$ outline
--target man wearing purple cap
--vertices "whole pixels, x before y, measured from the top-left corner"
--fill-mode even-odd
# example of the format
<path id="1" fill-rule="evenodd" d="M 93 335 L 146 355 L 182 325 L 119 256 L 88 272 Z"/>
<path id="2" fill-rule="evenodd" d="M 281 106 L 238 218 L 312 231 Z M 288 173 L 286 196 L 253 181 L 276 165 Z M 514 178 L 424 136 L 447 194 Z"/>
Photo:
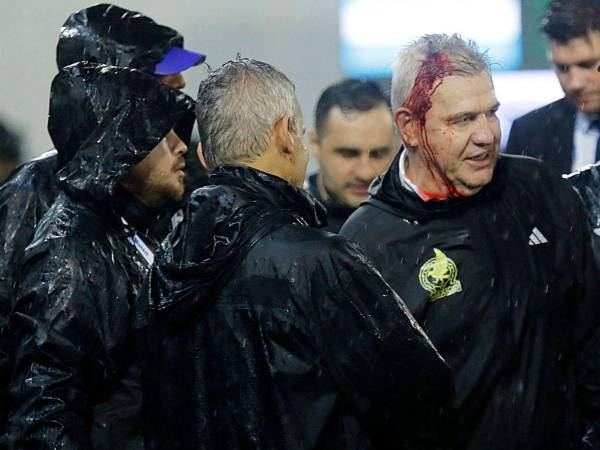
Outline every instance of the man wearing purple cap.
<path id="1" fill-rule="evenodd" d="M 87 61 L 122 67 L 131 67 L 156 76 L 165 84 L 176 89 L 184 88 L 185 83 L 181 72 L 204 61 L 205 55 L 183 49 L 183 38 L 177 31 L 157 23 L 140 13 L 130 11 L 110 4 L 100 4 L 76 12 L 70 15 L 62 26 L 57 47 L 57 65 L 59 69 L 80 61 Z M 69 162 L 70 156 L 52 151 L 37 159 L 26 163 L 14 171 L 9 179 L 0 186 L 0 274 L 0 448 L 2 448 L 3 428 L 9 406 L 6 388 L 12 365 L 13 339 L 8 330 L 9 316 L 14 302 L 17 277 L 24 250 L 33 238 L 35 227 L 57 196 L 58 188 L 55 173 Z M 189 130 L 178 130 L 178 136 L 188 136 L 193 124 L 191 120 L 187 126 Z M 65 119 L 64 128 L 75 126 Z M 187 162 L 188 168 L 194 163 Z"/>
<path id="2" fill-rule="evenodd" d="M 100 4 L 76 12 L 68 17 L 61 29 L 57 51 L 57 66 L 61 68 L 80 61 L 94 62 L 121 67 L 130 67 L 158 76 L 166 84 L 176 89 L 182 89 L 185 85 L 185 81 L 181 73 L 193 66 L 200 64 L 206 59 L 205 55 L 184 49 L 184 40 L 180 33 L 173 29 L 156 23 L 150 18 L 140 13 L 108 4 Z"/>

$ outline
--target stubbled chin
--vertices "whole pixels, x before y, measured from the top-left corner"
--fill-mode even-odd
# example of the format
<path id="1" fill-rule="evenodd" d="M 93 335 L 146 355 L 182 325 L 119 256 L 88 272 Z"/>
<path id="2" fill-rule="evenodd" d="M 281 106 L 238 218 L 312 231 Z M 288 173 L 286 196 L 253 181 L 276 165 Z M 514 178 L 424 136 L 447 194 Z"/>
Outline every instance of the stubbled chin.
<path id="1" fill-rule="evenodd" d="M 368 195 L 367 195 L 363 197 L 354 197 L 347 199 L 344 200 L 346 205 L 352 208 L 358 208 L 362 202 L 366 201 L 368 199 Z"/>
<path id="2" fill-rule="evenodd" d="M 594 114 L 600 112 L 600 98 L 594 98 L 593 100 L 587 101 L 575 100 L 571 99 L 571 103 L 575 105 L 578 111 L 588 114 Z"/>

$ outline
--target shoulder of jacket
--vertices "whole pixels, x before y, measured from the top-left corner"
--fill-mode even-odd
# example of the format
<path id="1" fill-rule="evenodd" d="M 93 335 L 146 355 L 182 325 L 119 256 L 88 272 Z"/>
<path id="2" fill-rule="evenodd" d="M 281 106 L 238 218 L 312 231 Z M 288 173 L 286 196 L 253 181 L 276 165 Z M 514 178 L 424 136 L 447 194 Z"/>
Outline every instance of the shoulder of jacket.
<path id="1" fill-rule="evenodd" d="M 54 163 L 50 164 L 44 159 L 40 160 L 35 160 L 27 162 L 17 168 L 5 182 L 0 187 L 0 197 L 17 196 L 27 196 L 38 195 L 38 188 L 44 188 L 44 185 L 54 184 Z"/>
<path id="2" fill-rule="evenodd" d="M 531 111 L 514 120 L 513 126 L 519 127 L 526 125 L 532 126 L 535 125 L 547 125 L 546 121 L 554 118 L 562 120 L 566 120 L 570 112 L 574 117 L 575 110 L 565 98 L 562 98 L 551 103 Z"/>
<path id="3" fill-rule="evenodd" d="M 564 178 L 554 173 L 544 162 L 534 158 L 524 156 L 512 155 L 502 155 L 499 163 L 506 165 L 508 173 L 508 183 L 513 185 L 518 192 L 530 192 L 542 201 L 550 205 L 554 204 L 558 205 L 559 202 L 570 202 L 576 200 L 577 195 L 575 191 Z"/>
<path id="4" fill-rule="evenodd" d="M 340 234 L 352 240 L 358 235 L 365 234 L 369 234 L 372 228 L 379 228 L 382 223 L 386 221 L 388 217 L 394 216 L 393 212 L 394 208 L 390 206 L 378 199 L 374 199 L 370 198 L 367 202 L 358 207 L 346 221 L 340 230 Z"/>
<path id="5" fill-rule="evenodd" d="M 33 240 L 26 249 L 26 253 L 36 252 L 40 249 L 47 248 L 59 249 L 63 252 L 72 252 L 79 254 L 79 258 L 93 260 L 110 246 L 123 239 L 113 229 L 100 221 L 97 213 L 88 207 L 76 203 L 56 201 L 38 223 Z"/>
<path id="6" fill-rule="evenodd" d="M 329 259 L 344 254 L 348 254 L 352 245 L 348 239 L 342 236 L 312 227 L 287 224 L 275 230 L 260 241 L 259 245 L 255 246 L 257 250 L 266 254 L 281 253 L 283 247 L 286 255 L 294 255 L 294 259 L 299 260 L 311 261 L 315 262 L 319 260 Z"/>
<path id="7" fill-rule="evenodd" d="M 502 164 L 509 168 L 509 170 L 514 171 L 520 171 L 537 170 L 546 171 L 548 170 L 545 163 L 540 160 L 536 158 L 524 155 L 500 154 L 498 160 L 498 164 Z"/>

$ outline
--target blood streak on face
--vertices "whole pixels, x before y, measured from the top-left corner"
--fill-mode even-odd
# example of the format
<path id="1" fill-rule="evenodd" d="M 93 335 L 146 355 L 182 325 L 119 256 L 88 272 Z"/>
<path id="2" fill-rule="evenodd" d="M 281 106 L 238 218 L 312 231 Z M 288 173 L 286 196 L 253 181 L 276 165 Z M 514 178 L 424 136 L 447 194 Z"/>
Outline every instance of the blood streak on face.
<path id="1" fill-rule="evenodd" d="M 436 90 L 441 84 L 446 76 L 452 75 L 454 71 L 451 63 L 447 55 L 442 53 L 435 53 L 428 56 L 423 62 L 416 77 L 411 94 L 405 102 L 403 106 L 407 108 L 411 111 L 418 122 L 420 138 L 422 143 L 424 159 L 431 174 L 434 180 L 439 179 L 445 185 L 447 193 L 447 197 L 455 197 L 460 195 L 453 183 L 450 181 L 437 162 L 436 151 L 429 144 L 425 129 L 426 121 L 425 115 L 432 107 L 431 97 Z"/>

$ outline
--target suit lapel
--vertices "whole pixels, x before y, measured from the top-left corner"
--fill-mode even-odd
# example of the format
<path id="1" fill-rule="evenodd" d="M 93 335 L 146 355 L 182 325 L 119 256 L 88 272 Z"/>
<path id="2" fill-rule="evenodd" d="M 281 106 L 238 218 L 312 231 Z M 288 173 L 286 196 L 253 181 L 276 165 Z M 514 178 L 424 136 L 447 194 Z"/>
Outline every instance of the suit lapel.
<path id="1" fill-rule="evenodd" d="M 556 163 L 560 168 L 562 174 L 570 173 L 574 156 L 574 133 L 576 110 L 565 98 L 556 103 L 557 108 L 553 108 L 553 125 L 557 131 L 558 137 L 558 150 Z"/>

